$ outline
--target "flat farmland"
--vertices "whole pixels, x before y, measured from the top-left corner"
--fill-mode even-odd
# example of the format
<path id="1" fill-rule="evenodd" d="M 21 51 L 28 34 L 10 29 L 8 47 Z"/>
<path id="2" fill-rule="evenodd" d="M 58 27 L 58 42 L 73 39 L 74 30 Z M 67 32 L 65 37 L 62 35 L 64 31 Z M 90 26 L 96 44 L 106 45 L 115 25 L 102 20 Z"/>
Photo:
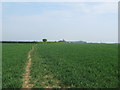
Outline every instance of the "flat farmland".
<path id="1" fill-rule="evenodd" d="M 88 44 L 70 43 L 41 43 L 39 44 L 3 44 L 3 89 L 4 87 L 29 88 L 114 88 L 118 87 L 118 45 L 116 44 L 92 44 L 86 43 Z M 27 73 L 25 67 L 27 67 L 28 73 L 26 83 L 27 81 L 27 85 L 22 86 L 23 83 L 25 83 L 25 79 L 24 81 L 21 80 L 25 77 L 22 74 Z M 28 52 L 30 56 L 28 59 Z"/>
<path id="2" fill-rule="evenodd" d="M 24 72 L 25 64 L 27 61 L 27 57 L 28 53 L 32 46 L 32 44 L 15 44 L 11 43 L 13 44 L 5 43 L 7 44 L 2 44 L 2 87 L 5 88 L 20 88 L 22 85 L 22 79 L 21 81 Z"/>

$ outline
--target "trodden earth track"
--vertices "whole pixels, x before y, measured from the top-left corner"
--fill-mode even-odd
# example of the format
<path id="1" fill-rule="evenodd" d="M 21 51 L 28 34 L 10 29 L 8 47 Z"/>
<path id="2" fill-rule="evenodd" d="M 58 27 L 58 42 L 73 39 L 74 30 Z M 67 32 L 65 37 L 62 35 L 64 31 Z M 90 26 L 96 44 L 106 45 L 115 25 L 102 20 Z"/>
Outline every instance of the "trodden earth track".
<path id="1" fill-rule="evenodd" d="M 31 76 L 30 75 L 30 69 L 32 62 L 32 60 L 31 55 L 34 50 L 35 46 L 31 47 L 33 48 L 28 52 L 28 60 L 26 64 L 25 71 L 25 73 L 23 75 L 23 80 L 22 78 L 23 83 L 22 88 L 31 88 L 35 85 L 33 84 L 31 84 L 30 81 Z"/>
<path id="2" fill-rule="evenodd" d="M 31 74 L 31 70 L 30 70 L 32 63 L 32 54 L 35 49 L 37 44 L 31 47 L 33 48 L 28 52 L 28 56 L 27 59 L 28 59 L 26 63 L 25 69 L 22 80 L 23 84 L 22 83 L 22 88 L 27 88 L 31 90 L 35 85 L 35 84 L 37 81 L 36 79 L 33 84 L 32 82 L 31 84 L 31 78 L 32 78 Z M 41 78 L 45 78 L 47 80 L 48 78 L 55 82 L 55 83 L 59 84 L 60 82 L 60 81 L 52 77 L 55 77 L 52 75 L 47 75 L 47 74 L 43 77 Z M 53 85 L 54 86 L 48 85 L 47 85 L 44 87 L 42 88 L 61 88 L 58 84 L 57 87 Z M 45 84 L 49 81 L 44 81 L 44 82 L 41 83 L 45 85 Z"/>

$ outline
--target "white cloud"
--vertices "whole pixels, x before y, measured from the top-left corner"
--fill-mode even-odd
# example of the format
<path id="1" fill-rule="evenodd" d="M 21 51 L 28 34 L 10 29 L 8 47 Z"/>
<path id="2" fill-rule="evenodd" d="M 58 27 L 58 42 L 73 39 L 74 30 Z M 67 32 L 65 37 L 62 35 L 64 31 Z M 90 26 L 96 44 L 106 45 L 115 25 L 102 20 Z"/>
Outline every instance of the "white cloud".
<path id="1" fill-rule="evenodd" d="M 8 17 L 10 20 L 11 21 L 16 21 L 19 22 L 17 21 L 24 22 L 29 22 L 27 21 L 32 22 L 46 21 L 50 20 L 54 18 L 61 17 L 65 17 L 69 16 L 66 12 L 62 11 L 49 11 L 42 14 L 32 15 L 28 15 L 24 16 L 26 15 L 22 16 L 13 16 L 15 15 Z"/>
<path id="2" fill-rule="evenodd" d="M 48 19 L 59 18 L 59 17 L 66 18 L 76 17 L 77 15 L 80 16 L 77 14 L 84 13 L 82 12 L 87 13 L 83 15 L 87 15 L 87 16 L 92 13 L 92 14 L 96 14 L 96 15 L 107 13 L 105 14 L 113 13 L 117 13 L 118 11 L 117 5 L 119 4 L 115 3 L 94 3 L 96 4 L 90 3 L 92 4 L 88 3 L 84 3 L 80 2 L 82 3 L 63 3 L 63 7 L 64 5 L 72 8 L 68 9 L 63 9 L 65 10 L 61 9 L 63 10 L 58 9 L 60 10 L 57 9 L 53 10 L 55 9 L 51 10 L 45 10 L 43 13 L 39 14 L 28 15 L 24 16 L 26 15 L 21 16 L 23 15 L 13 16 L 15 15 L 11 16 L 10 17 L 12 22 L 12 20 L 17 21 L 38 21 L 38 22 L 42 20 L 43 21 L 47 21 Z"/>
<path id="3" fill-rule="evenodd" d="M 82 22 L 83 20 L 83 22 L 88 20 L 91 21 L 90 23 L 92 23 L 93 20 L 94 22 L 94 19 L 102 17 L 103 16 L 99 16 L 104 13 L 105 13 L 109 15 L 109 13 L 116 13 L 115 9 L 116 11 L 115 7 L 111 7 L 114 5 L 111 3 L 104 3 L 97 5 L 91 5 L 83 3 L 79 4 L 78 3 L 75 7 L 73 4 L 69 5 L 75 9 L 70 10 L 72 9 L 67 10 L 69 9 L 60 10 L 54 9 L 56 10 L 47 10 L 44 12 L 40 14 L 24 15 L 17 15 L 9 16 L 8 18 L 10 21 L 21 22 L 27 23 L 25 22 L 33 23 L 37 22 L 38 23 L 42 21 L 42 23 L 50 23 L 51 21 L 55 21 L 57 20 L 62 21 L 63 19 L 66 20 L 80 20 Z M 83 13 L 84 12 L 86 13 Z"/>
<path id="4" fill-rule="evenodd" d="M 73 5 L 74 8 L 75 6 L 76 10 L 81 10 L 86 13 L 100 13 L 98 14 L 103 13 L 117 13 L 118 11 L 118 3 L 113 2 L 115 3 L 111 2 L 108 3 L 109 2 L 107 2 L 105 3 L 101 3 L 93 5 L 85 3 L 81 3 Z"/>
<path id="5" fill-rule="evenodd" d="M 116 3 L 104 3 L 93 7 L 93 10 L 99 13 L 107 13 L 108 12 L 113 13 L 117 13 L 118 11 L 118 4 Z"/>
<path id="6" fill-rule="evenodd" d="M 1 0 L 4 2 L 118 2 L 120 0 Z"/>

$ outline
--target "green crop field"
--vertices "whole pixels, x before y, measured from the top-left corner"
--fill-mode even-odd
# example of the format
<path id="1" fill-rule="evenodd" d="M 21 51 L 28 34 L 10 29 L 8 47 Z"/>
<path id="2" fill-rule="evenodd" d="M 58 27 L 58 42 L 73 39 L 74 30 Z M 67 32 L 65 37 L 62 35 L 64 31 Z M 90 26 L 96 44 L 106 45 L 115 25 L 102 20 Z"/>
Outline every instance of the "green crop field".
<path id="1" fill-rule="evenodd" d="M 25 44 L 27 45 L 23 44 L 10 44 L 6 43 L 8 44 L 2 44 L 2 87 L 5 88 L 20 88 L 22 84 L 21 78 L 22 80 L 22 75 L 24 71 L 25 64 L 27 60 L 27 55 L 32 46 L 32 44 Z"/>
<path id="2" fill-rule="evenodd" d="M 3 84 L 3 88 L 8 87 L 12 87 L 21 88 L 23 83 L 21 79 L 23 78 L 23 73 L 25 72 L 26 62 L 28 61 L 27 58 L 28 53 L 31 49 L 31 47 L 34 47 L 31 52 L 31 62 L 32 63 L 27 66 L 30 66 L 30 70 L 29 72 L 30 74 L 28 80 L 29 78 L 29 84 L 31 84 L 33 89 L 34 88 L 117 88 L 118 86 L 118 45 L 116 44 L 89 44 L 69 43 L 45 43 L 41 44 L 41 43 L 36 45 L 34 44 L 9 44 L 5 43 L 7 44 L 3 44 Z"/>

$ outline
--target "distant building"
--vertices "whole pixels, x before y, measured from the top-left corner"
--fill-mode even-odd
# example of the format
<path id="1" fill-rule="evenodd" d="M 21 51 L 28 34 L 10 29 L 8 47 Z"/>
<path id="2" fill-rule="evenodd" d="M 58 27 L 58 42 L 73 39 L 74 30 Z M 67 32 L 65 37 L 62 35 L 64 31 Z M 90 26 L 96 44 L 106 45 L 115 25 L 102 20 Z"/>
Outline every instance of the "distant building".
<path id="1" fill-rule="evenodd" d="M 71 41 L 71 43 L 86 43 L 88 42 L 82 41 Z"/>
<path id="2" fill-rule="evenodd" d="M 57 42 L 66 42 L 64 39 L 59 41 Z"/>

